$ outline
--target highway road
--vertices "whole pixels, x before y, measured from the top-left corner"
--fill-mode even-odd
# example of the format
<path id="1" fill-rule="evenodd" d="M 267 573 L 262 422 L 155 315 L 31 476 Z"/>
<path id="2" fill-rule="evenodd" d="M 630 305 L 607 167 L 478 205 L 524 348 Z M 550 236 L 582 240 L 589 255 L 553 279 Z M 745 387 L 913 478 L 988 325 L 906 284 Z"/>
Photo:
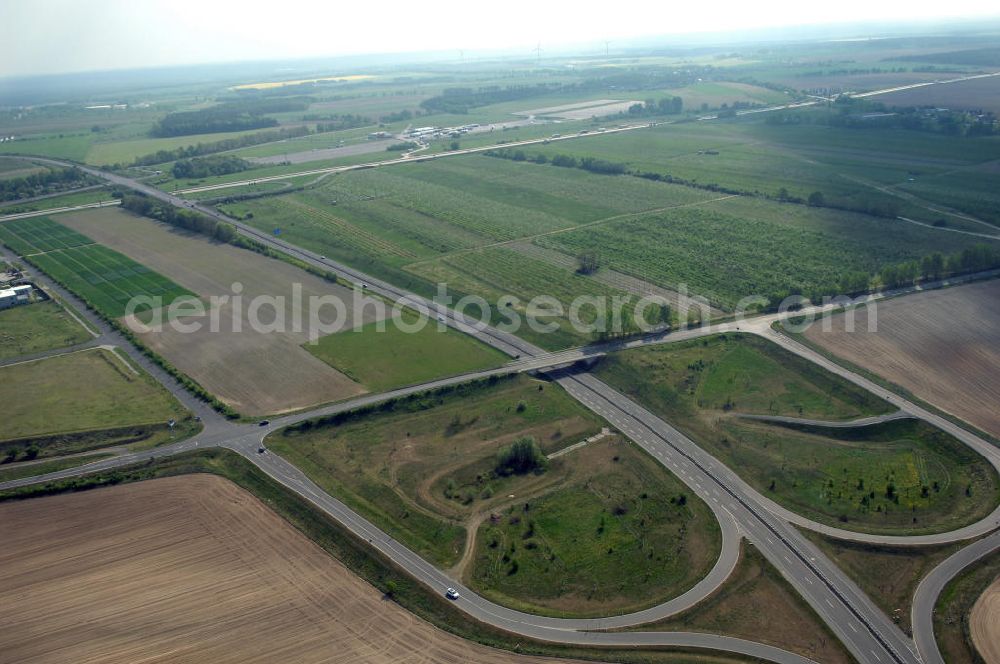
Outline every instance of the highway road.
<path id="1" fill-rule="evenodd" d="M 787 512 L 749 487 L 744 481 L 673 427 L 592 376 L 557 370 L 553 376 L 568 392 L 652 454 L 716 511 L 724 534 L 723 556 L 710 575 L 697 586 L 699 594 L 721 583 L 729 571 L 735 532 L 749 539 L 810 604 L 861 663 L 919 662 L 915 645 L 837 567 L 794 529 L 793 522 L 853 540 L 864 535 L 827 528 Z M 91 174 L 179 206 L 196 209 L 209 216 L 232 224 L 245 236 L 367 286 L 371 292 L 421 308 L 523 362 L 496 371 L 541 370 L 604 353 L 612 349 L 671 342 L 727 330 L 760 334 L 881 396 L 909 414 L 934 423 L 986 455 L 997 466 L 996 452 L 984 441 L 948 421 L 869 382 L 770 329 L 776 315 L 755 318 L 754 324 L 732 323 L 607 345 L 605 349 L 577 349 L 560 354 L 550 354 L 512 335 L 481 325 L 450 309 L 253 229 L 216 211 L 124 177 L 84 167 Z M 297 469 L 272 454 L 257 455 L 260 432 L 249 425 L 224 423 L 216 416 L 210 427 L 196 439 L 138 454 L 123 456 L 44 476 L 0 484 L 0 489 L 120 466 L 128 463 L 212 445 L 230 447 L 247 457 L 276 479 L 325 510 L 357 534 L 385 544 L 388 557 L 436 591 L 460 585 L 310 483 Z M 612 634 L 580 630 L 596 629 L 593 621 L 562 621 L 523 614 L 499 607 L 464 588 L 458 606 L 481 620 L 521 635 L 568 643 L 650 645 L 654 643 L 729 650 L 776 661 L 803 661 L 796 656 L 765 646 L 710 636 L 632 632 Z M 602 618 L 600 626 L 644 623 L 652 613 Z M 692 599 L 690 594 L 649 610 L 667 616 Z M 974 536 L 972 526 L 957 533 L 927 536 L 931 542 Z M 340 407 L 335 405 L 319 411 L 276 419 L 275 427 Z M 491 372 L 485 372 L 436 382 L 468 380 Z M 382 400 L 388 395 L 372 395 L 363 399 Z M 906 543 L 921 543 L 920 538 L 906 538 Z M 44 162 L 62 164 L 56 160 L 37 159 Z M 163 382 L 163 372 L 152 371 Z M 980 522 L 978 528 L 996 527 Z"/>

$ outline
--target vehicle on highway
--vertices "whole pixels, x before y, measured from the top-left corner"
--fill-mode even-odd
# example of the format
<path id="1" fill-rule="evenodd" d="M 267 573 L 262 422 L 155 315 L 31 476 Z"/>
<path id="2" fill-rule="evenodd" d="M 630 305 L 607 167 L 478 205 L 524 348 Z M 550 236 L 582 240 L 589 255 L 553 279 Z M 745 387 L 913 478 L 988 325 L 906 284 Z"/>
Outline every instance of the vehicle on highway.
<path id="1" fill-rule="evenodd" d="M 258 454 L 262 454 L 266 452 L 266 448 L 262 445 L 261 444 L 258 448 Z"/>
<path id="2" fill-rule="evenodd" d="M 447 588 L 445 592 L 445 596 L 449 599 L 453 600 L 457 600 L 460 596 L 457 590 L 453 588 Z"/>
<path id="3" fill-rule="evenodd" d="M 261 427 L 265 427 L 269 425 L 271 421 L 267 420 L 263 420 L 259 422 L 259 426 Z"/>

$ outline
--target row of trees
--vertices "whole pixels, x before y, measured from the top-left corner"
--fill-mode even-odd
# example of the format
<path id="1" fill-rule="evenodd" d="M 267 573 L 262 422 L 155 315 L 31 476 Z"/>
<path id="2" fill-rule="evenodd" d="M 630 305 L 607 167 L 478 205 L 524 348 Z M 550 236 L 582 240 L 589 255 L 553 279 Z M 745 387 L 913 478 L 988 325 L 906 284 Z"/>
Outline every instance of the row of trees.
<path id="1" fill-rule="evenodd" d="M 634 117 L 669 115 L 675 115 L 683 112 L 683 99 L 678 96 L 660 98 L 659 101 L 651 98 L 646 100 L 642 103 L 633 104 L 628 109 L 628 115 Z"/>
<path id="2" fill-rule="evenodd" d="M 879 272 L 878 281 L 882 286 L 893 288 L 910 285 L 919 279 L 934 280 L 957 274 L 976 272 L 1000 267 L 1000 249 L 984 244 L 978 244 L 957 253 L 946 255 L 937 252 L 924 257 L 918 261 L 912 261 L 886 266 Z"/>
<path id="3" fill-rule="evenodd" d="M 834 112 L 826 114 L 807 111 L 788 111 L 769 115 L 765 121 L 772 125 L 796 125 L 813 124 L 856 129 L 881 130 L 888 129 L 901 129 L 954 136 L 990 136 L 1000 134 L 1000 123 L 994 113 L 978 108 L 970 108 L 966 110 L 952 110 L 913 106 L 906 107 L 888 106 L 882 103 L 842 96 L 833 105 Z"/>
<path id="4" fill-rule="evenodd" d="M 420 105 L 428 111 L 438 113 L 467 114 L 470 109 L 492 104 L 511 101 L 549 94 L 558 91 L 563 87 L 559 84 L 540 83 L 535 85 L 520 85 L 503 87 L 497 86 L 485 86 L 477 89 L 467 88 L 447 88 L 439 95 L 423 100 Z"/>
<path id="5" fill-rule="evenodd" d="M 592 157 L 583 157 L 579 158 L 569 155 L 557 154 L 550 159 L 545 155 L 540 153 L 529 157 L 523 150 L 500 149 L 486 151 L 484 155 L 518 161 L 529 161 L 539 164 L 551 163 L 552 165 L 567 168 L 578 168 L 600 174 L 619 175 L 628 173 L 627 165 L 623 163 L 613 162 Z"/>
<path id="6" fill-rule="evenodd" d="M 248 129 L 276 126 L 279 122 L 266 114 L 299 111 L 304 111 L 315 100 L 311 97 L 300 96 L 294 97 L 251 99 L 241 99 L 225 102 L 203 109 L 170 113 L 155 124 L 151 131 L 154 137 L 169 137 L 220 132 L 240 131 Z"/>
<path id="7" fill-rule="evenodd" d="M 244 159 L 231 155 L 216 155 L 207 157 L 177 160 L 172 167 L 172 171 L 175 178 L 191 178 L 195 179 L 241 172 L 251 168 L 252 164 Z"/>
<path id="8" fill-rule="evenodd" d="M 77 167 L 47 170 L 23 177 L 6 179 L 0 179 L 0 200 L 6 201 L 22 199 L 64 191 L 97 182 Z"/>
<path id="9" fill-rule="evenodd" d="M 152 218 L 183 229 L 199 233 L 211 237 L 219 242 L 236 243 L 238 236 L 235 227 L 231 224 L 221 222 L 194 211 L 177 208 L 169 204 L 161 202 L 141 194 L 124 194 L 121 200 L 121 207 L 136 214 Z"/>
<path id="10" fill-rule="evenodd" d="M 313 132 L 306 126 L 299 126 L 270 131 L 256 133 L 232 138 L 180 147 L 172 150 L 162 150 L 137 158 L 132 162 L 132 166 L 146 166 L 206 155 L 250 146 L 308 135 Z"/>
<path id="11" fill-rule="evenodd" d="M 951 276 L 982 271 L 1000 267 L 1000 250 L 985 244 L 978 244 L 959 252 L 947 255 L 937 252 L 930 254 L 918 259 L 884 266 L 877 274 L 854 271 L 843 275 L 835 288 L 827 288 L 823 294 L 831 294 L 835 291 L 841 294 L 853 295 L 888 288 L 897 288 L 910 286 L 921 281 L 932 281 Z"/>

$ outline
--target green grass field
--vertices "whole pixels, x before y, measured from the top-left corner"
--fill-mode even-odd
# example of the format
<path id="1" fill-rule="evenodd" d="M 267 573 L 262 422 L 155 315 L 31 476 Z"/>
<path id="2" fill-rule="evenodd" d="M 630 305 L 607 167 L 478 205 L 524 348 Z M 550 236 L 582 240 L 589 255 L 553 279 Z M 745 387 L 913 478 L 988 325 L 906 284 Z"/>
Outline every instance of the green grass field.
<path id="1" fill-rule="evenodd" d="M 506 605 L 545 613 L 603 615 L 641 608 L 660 598 L 674 595 L 708 572 L 720 545 L 711 514 L 704 504 L 688 495 L 687 488 L 650 457 L 630 443 L 598 441 L 560 458 L 573 465 L 573 473 L 559 489 L 519 501 L 485 520 L 478 533 L 470 583 L 485 596 Z"/>
<path id="2" fill-rule="evenodd" d="M 441 332 L 435 322 L 425 318 L 426 325 L 415 332 L 405 331 L 390 321 L 386 321 L 384 331 L 379 331 L 380 322 L 367 324 L 358 331 L 347 330 L 321 338 L 317 344 L 306 343 L 303 347 L 314 355 L 372 391 L 379 392 L 403 386 L 426 382 L 436 378 L 490 368 L 504 363 L 508 357 L 469 336 L 447 328 Z M 416 316 L 404 314 L 403 323 L 414 328 L 418 325 Z"/>
<path id="3" fill-rule="evenodd" d="M 0 154 L 18 154 L 70 159 L 82 163 L 86 158 L 93 139 L 93 134 L 87 131 L 61 134 L 34 135 L 10 142 L 0 144 Z"/>
<path id="4" fill-rule="evenodd" d="M 119 356 L 105 349 L 93 349 L 0 368 L 0 403 L 4 404 L 3 440 L 8 440 L 163 423 L 170 419 L 183 420 L 187 412 L 168 392 L 147 375 L 138 372 Z"/>
<path id="5" fill-rule="evenodd" d="M 50 300 L 0 311 L 0 360 L 73 345 L 87 341 L 92 338 L 82 325 L 71 317 L 59 303 Z"/>
<path id="6" fill-rule="evenodd" d="M 599 367 L 596 373 L 680 428 L 764 494 L 796 512 L 823 523 L 860 531 L 900 534 L 948 531 L 986 516 L 1000 499 L 1000 482 L 988 462 L 945 433 L 916 420 L 900 420 L 862 428 L 794 427 L 740 419 L 739 414 L 781 415 L 822 420 L 844 420 L 887 412 L 887 403 L 756 337 L 722 336 L 696 342 L 634 350 L 612 356 Z"/>
<path id="7" fill-rule="evenodd" d="M 643 453 L 613 435 L 549 462 L 547 470 L 519 475 L 497 475 L 493 470 L 498 449 L 521 436 L 531 436 L 546 455 L 598 433 L 603 423 L 554 385 L 522 376 L 457 387 L 443 393 L 420 396 L 358 415 L 330 419 L 326 426 L 296 427 L 268 437 L 268 448 L 295 463 L 313 480 L 438 565 L 446 567 L 465 561 L 459 568 L 475 588 L 508 605 L 529 606 L 548 613 L 587 614 L 606 612 L 611 607 L 646 606 L 691 586 L 714 562 L 719 547 L 717 526 L 706 506 L 694 497 L 679 498 L 685 488 Z M 468 528 L 478 528 L 476 549 L 465 552 Z M 619 572 L 623 565 L 631 571 L 623 577 Z"/>
<path id="8" fill-rule="evenodd" d="M 134 297 L 158 298 L 164 307 L 179 299 L 195 298 L 195 295 L 166 278 L 120 253 L 92 242 L 89 238 L 44 216 L 0 223 L 0 239 L 13 250 L 30 258 L 31 262 L 107 316 L 117 319 L 126 313 L 129 303 Z M 148 310 L 150 306 L 142 305 L 134 309 L 140 313 Z"/>

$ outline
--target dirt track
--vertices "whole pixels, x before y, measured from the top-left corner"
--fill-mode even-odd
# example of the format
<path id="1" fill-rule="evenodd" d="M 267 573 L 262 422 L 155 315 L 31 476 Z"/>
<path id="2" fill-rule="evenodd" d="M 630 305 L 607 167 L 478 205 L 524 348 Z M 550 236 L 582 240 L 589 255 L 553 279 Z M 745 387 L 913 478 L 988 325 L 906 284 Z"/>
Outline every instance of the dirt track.
<path id="1" fill-rule="evenodd" d="M 977 651 L 987 664 L 1000 664 L 1000 578 L 997 578 L 983 593 L 976 602 L 971 612 L 969 622 L 971 635 Z"/>
<path id="2" fill-rule="evenodd" d="M 814 324 L 806 333 L 807 338 L 833 353 L 911 391 L 916 396 L 1000 438 L 1000 324 L 1000 282 L 993 280 L 984 282 L 901 297 L 877 305 L 877 333 L 867 332 L 868 311 L 856 311 L 855 332 L 846 332 L 843 314 L 832 317 L 832 330 L 823 332 L 821 323 Z"/>
<path id="3" fill-rule="evenodd" d="M 549 660 L 519 656 L 477 645 L 438 630 L 387 600 L 247 493 L 224 479 L 208 475 L 190 475 L 0 505 L 0 526 L 6 542 L 0 554 L 0 604 L 8 608 L 0 614 L 0 654 L 8 662 L 325 662 L 530 664 Z"/>

